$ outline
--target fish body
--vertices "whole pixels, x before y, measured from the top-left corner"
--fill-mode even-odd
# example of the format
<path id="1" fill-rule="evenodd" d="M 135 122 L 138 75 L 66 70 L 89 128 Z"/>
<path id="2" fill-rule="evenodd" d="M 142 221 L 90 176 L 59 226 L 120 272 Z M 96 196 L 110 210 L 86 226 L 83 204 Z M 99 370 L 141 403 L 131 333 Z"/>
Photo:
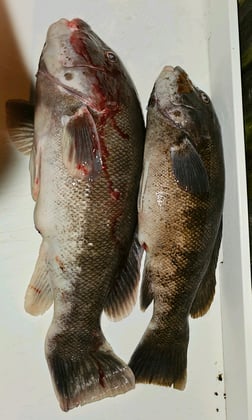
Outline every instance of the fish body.
<path id="1" fill-rule="evenodd" d="M 80 19 L 67 20 L 63 18 L 49 27 L 45 45 L 41 55 L 37 76 L 34 136 L 30 162 L 32 196 L 36 202 L 34 216 L 35 226 L 43 238 L 34 273 L 26 293 L 25 302 L 26 311 L 35 315 L 41 314 L 54 303 L 54 316 L 45 341 L 45 352 L 54 387 L 62 409 L 66 411 L 76 406 L 125 392 L 134 387 L 134 376 L 129 367 L 113 353 L 101 330 L 100 319 L 103 310 L 114 319 L 127 315 L 134 304 L 139 272 L 141 250 L 134 238 L 137 221 L 137 196 L 142 164 L 144 137 L 144 124 L 140 105 L 132 82 L 118 56 Z M 16 125 L 17 119 L 9 117 L 10 131 L 15 140 L 19 142 Z M 7 106 L 8 114 L 17 106 L 10 102 Z"/>
<path id="2" fill-rule="evenodd" d="M 139 241 L 146 251 L 146 257 L 141 290 L 141 306 L 144 311 L 152 301 L 154 306 L 152 319 L 145 333 L 131 358 L 129 365 L 135 374 L 136 382 L 153 383 L 183 389 L 186 383 L 187 350 L 189 338 L 188 316 L 197 317 L 203 315 L 209 308 L 213 298 L 215 289 L 215 271 L 221 238 L 224 189 L 224 167 L 220 127 L 210 100 L 206 94 L 195 87 L 181 68 L 166 66 L 157 79 L 149 101 L 148 108 L 143 172 L 138 202 L 139 218 Z"/>

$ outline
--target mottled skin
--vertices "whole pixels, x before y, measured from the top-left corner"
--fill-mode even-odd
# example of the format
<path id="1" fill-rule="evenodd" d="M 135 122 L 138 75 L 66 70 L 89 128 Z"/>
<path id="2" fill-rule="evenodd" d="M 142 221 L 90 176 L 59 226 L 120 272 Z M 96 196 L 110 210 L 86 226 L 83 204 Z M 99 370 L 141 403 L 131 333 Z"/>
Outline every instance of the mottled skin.
<path id="1" fill-rule="evenodd" d="M 125 392 L 134 387 L 134 377 L 129 367 L 115 355 L 103 335 L 100 325 L 100 318 L 104 308 L 113 318 L 125 316 L 131 308 L 139 275 L 139 252 L 133 253 L 133 259 L 126 264 L 134 236 L 137 220 L 137 197 L 142 165 L 144 130 L 142 114 L 133 84 L 118 57 L 93 33 L 88 25 L 78 19 L 69 22 L 63 19 L 50 27 L 37 74 L 35 124 L 35 138 L 31 160 L 32 190 L 36 203 L 34 219 L 36 227 L 42 236 L 43 240 L 38 261 L 26 295 L 26 310 L 33 314 L 43 313 L 54 301 L 54 316 L 46 338 L 45 350 L 56 393 L 62 409 L 66 411 L 76 406 Z M 99 156 L 93 163 L 92 147 Z M 73 158 L 74 154 L 84 159 L 76 162 Z M 70 116 L 72 122 L 71 129 L 66 126 Z M 89 171 L 87 162 L 94 165 Z M 135 277 L 127 279 L 127 274 Z M 122 269 L 126 275 L 122 278 Z"/>
<path id="2" fill-rule="evenodd" d="M 139 204 L 139 240 L 147 252 L 141 295 L 141 303 L 143 310 L 154 300 L 153 316 L 149 326 L 131 359 L 130 365 L 138 382 L 148 382 L 183 389 L 186 382 L 187 349 L 189 337 L 188 317 L 190 313 L 194 317 L 202 315 L 207 311 L 213 299 L 215 286 L 215 272 L 221 236 L 221 224 L 224 188 L 224 170 L 220 129 L 215 113 L 209 99 L 204 94 L 194 87 L 183 70 L 179 68 L 165 67 L 155 84 L 148 106 L 147 128 L 144 158 L 144 167 Z M 194 146 L 208 175 L 208 184 L 189 176 L 186 172 L 194 171 L 194 159 L 185 148 L 184 138 L 189 139 Z M 179 159 L 171 157 L 173 152 L 179 154 Z M 188 159 L 192 161 L 192 168 L 188 163 Z"/>

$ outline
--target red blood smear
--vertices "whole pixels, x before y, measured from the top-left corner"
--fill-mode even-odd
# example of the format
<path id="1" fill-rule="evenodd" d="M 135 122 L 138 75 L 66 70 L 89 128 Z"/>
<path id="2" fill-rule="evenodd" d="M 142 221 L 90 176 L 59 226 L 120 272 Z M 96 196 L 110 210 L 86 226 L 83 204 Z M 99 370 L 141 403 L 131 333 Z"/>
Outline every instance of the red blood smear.
<path id="1" fill-rule="evenodd" d="M 110 194 L 113 199 L 118 200 L 119 200 L 121 195 L 120 191 L 116 190 L 112 190 Z"/>
<path id="2" fill-rule="evenodd" d="M 123 139 L 129 140 L 129 136 L 126 132 L 125 134 L 116 123 L 114 119 L 114 116 L 113 118 L 112 116 L 111 121 L 113 127 Z"/>
<path id="3" fill-rule="evenodd" d="M 79 55 L 83 56 L 83 57 L 87 56 L 90 62 L 92 65 L 90 57 L 88 54 L 87 50 L 83 41 L 80 37 L 78 33 L 74 33 L 71 35 L 70 42 L 75 52 Z"/>
<path id="4" fill-rule="evenodd" d="M 84 175 L 88 175 L 89 171 L 88 170 L 84 164 L 78 164 L 77 167 L 78 170 L 82 171 Z"/>
<path id="5" fill-rule="evenodd" d="M 67 21 L 67 23 L 66 23 L 69 28 L 78 29 L 83 25 L 83 23 L 81 19 L 76 18 L 74 19 L 70 20 L 72 21 Z"/>
<path id="6" fill-rule="evenodd" d="M 144 242 L 142 245 L 143 248 L 146 252 L 148 249 L 148 247 L 146 243 Z"/>
<path id="7" fill-rule="evenodd" d="M 36 292 L 38 294 L 42 293 L 41 292 L 41 290 L 32 285 L 30 285 L 30 288 Z"/>
<path id="8" fill-rule="evenodd" d="M 117 124 L 114 117 L 122 110 L 119 105 L 111 107 L 108 103 L 116 103 L 120 97 L 120 92 L 119 87 L 117 92 L 107 92 L 102 87 L 102 81 L 100 78 L 99 74 L 95 69 L 96 65 L 93 61 L 92 57 L 89 53 L 88 49 L 86 45 L 84 33 L 79 31 L 76 31 L 72 33 L 70 40 L 72 47 L 77 54 L 84 57 L 86 63 L 94 67 L 94 75 L 97 82 L 93 84 L 93 91 L 94 95 L 97 99 L 97 105 L 94 107 L 102 111 L 102 115 L 100 117 L 97 128 L 100 142 L 102 161 L 102 167 L 103 173 L 107 182 L 108 193 L 113 201 L 118 201 L 121 197 L 121 192 L 114 188 L 108 168 L 107 161 L 109 154 L 105 141 L 104 129 L 106 124 L 110 124 L 122 139 L 129 140 L 129 135 L 123 131 Z M 112 223 L 111 234 L 117 244 L 118 240 L 115 233 L 117 221 L 121 214 L 117 214 Z M 117 68 L 111 71 L 107 70 L 110 77 L 119 77 L 121 73 Z M 69 22 L 69 26 L 78 29 L 78 19 Z M 81 170 L 86 174 L 87 172 L 86 168 L 81 165 L 77 168 Z"/>

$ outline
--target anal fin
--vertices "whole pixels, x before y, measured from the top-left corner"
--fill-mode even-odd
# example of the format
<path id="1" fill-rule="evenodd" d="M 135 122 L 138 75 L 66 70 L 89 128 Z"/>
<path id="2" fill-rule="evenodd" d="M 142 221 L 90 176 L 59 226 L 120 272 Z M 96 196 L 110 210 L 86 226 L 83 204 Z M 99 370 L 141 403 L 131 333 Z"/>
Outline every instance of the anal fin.
<path id="1" fill-rule="evenodd" d="M 138 285 L 140 277 L 140 268 L 143 251 L 139 243 L 136 234 L 130 250 L 127 261 L 120 274 L 116 279 L 113 285 L 107 298 L 106 303 L 104 310 L 108 317 L 109 317 L 113 320 L 119 320 L 125 317 L 130 313 L 134 306 L 136 302 Z"/>
<path id="2" fill-rule="evenodd" d="M 36 263 L 33 275 L 27 289 L 25 297 L 25 311 L 34 316 L 42 314 L 49 309 L 53 302 L 53 295 L 49 279 L 49 270 L 48 265 L 46 262 L 46 256 L 47 252 L 44 240 L 41 245 L 38 259 Z"/>
<path id="3" fill-rule="evenodd" d="M 216 280 L 215 272 L 218 259 L 219 250 L 222 236 L 222 220 L 221 220 L 212 255 L 207 271 L 198 289 L 191 308 L 190 312 L 191 318 L 196 318 L 204 315 L 209 309 L 213 300 L 215 292 Z"/>

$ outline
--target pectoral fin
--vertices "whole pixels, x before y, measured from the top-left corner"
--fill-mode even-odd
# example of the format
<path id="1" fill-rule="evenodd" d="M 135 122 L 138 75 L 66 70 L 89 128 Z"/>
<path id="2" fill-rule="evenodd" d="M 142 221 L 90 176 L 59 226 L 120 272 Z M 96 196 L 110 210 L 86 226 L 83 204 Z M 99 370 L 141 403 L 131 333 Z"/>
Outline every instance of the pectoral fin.
<path id="1" fill-rule="evenodd" d="M 172 146 L 171 151 L 171 156 L 173 172 L 176 179 L 179 185 L 184 189 L 189 192 L 193 194 L 203 194 L 209 192 L 209 181 L 207 172 L 204 164 L 200 156 L 195 148 L 186 136 L 181 139 L 179 143 Z"/>
<path id="2" fill-rule="evenodd" d="M 31 151 L 33 143 L 34 133 L 34 106 L 30 102 L 23 100 L 9 100 L 6 104 L 6 116 L 7 126 L 10 138 L 10 139 L 18 150 L 24 154 L 28 155 Z"/>
<path id="3" fill-rule="evenodd" d="M 98 176 L 102 168 L 102 158 L 100 140 L 97 131 L 95 122 L 92 115 L 87 107 L 82 107 L 73 117 L 63 116 L 62 123 L 64 124 L 63 145 L 63 161 L 71 176 L 76 178 L 93 180 Z"/>

